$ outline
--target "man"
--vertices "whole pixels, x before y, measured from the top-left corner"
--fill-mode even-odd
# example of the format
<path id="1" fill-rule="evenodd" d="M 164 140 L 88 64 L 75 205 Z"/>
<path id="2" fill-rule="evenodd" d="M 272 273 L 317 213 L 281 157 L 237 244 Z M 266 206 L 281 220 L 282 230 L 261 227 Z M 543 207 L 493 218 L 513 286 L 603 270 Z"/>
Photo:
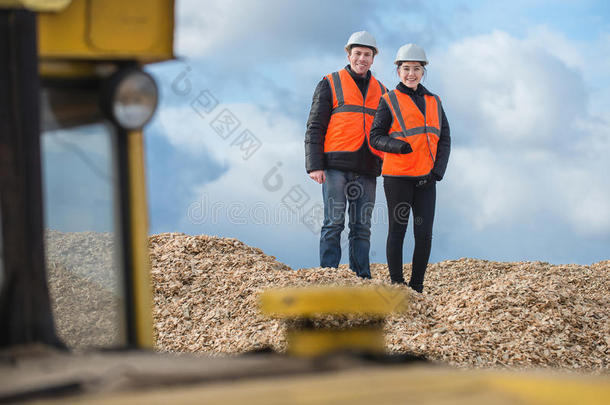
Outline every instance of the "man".
<path id="1" fill-rule="evenodd" d="M 369 144 L 369 133 L 380 98 L 388 90 L 374 78 L 369 70 L 378 51 L 374 37 L 365 30 L 351 35 L 345 47 L 349 64 L 343 69 L 325 76 L 319 83 L 314 93 L 305 139 L 306 169 L 311 179 L 323 185 L 324 219 L 320 239 L 320 267 L 338 267 L 341 256 L 340 236 L 345 224 L 345 211 L 348 203 L 349 243 L 349 266 L 361 278 L 371 278 L 369 260 L 371 216 L 375 201 L 376 178 L 381 172 L 381 152 L 372 149 Z"/>

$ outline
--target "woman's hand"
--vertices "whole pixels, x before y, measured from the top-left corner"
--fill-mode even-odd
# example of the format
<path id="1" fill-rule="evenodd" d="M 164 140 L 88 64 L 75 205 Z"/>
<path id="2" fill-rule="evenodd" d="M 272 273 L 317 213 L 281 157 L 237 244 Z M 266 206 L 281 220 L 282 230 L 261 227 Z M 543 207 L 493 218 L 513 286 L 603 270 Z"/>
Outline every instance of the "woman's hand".
<path id="1" fill-rule="evenodd" d="M 411 145 L 408 142 L 404 141 L 400 141 L 404 143 L 400 148 L 400 154 L 407 154 L 413 152 Z"/>
<path id="2" fill-rule="evenodd" d="M 416 187 L 420 188 L 424 188 L 430 186 L 435 183 L 439 180 L 439 178 L 435 173 L 431 172 L 429 174 L 422 178 L 416 183 Z"/>
<path id="3" fill-rule="evenodd" d="M 314 170 L 309 173 L 309 177 L 315 181 L 320 184 L 324 183 L 326 179 L 325 176 L 324 170 Z"/>

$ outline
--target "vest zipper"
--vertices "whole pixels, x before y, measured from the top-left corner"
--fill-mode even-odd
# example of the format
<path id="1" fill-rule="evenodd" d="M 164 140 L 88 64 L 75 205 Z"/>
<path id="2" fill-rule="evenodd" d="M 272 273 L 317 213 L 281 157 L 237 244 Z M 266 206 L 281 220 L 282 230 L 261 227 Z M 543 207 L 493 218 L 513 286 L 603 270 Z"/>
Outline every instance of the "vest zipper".
<path id="1" fill-rule="evenodd" d="M 427 102 L 425 96 L 423 97 L 424 103 L 424 129 L 427 142 L 427 144 L 430 156 L 434 166 L 435 162 L 435 159 L 431 150 L 430 142 L 428 133 L 427 128 Z"/>
<path id="2" fill-rule="evenodd" d="M 366 105 L 366 97 L 368 93 L 368 90 L 371 84 L 372 78 L 373 80 L 372 73 L 371 76 L 368 81 L 367 86 L 363 95 L 362 114 L 363 123 L 364 139 L 364 143 L 366 143 L 368 148 L 368 143 L 366 129 L 366 111 L 365 113 Z"/>

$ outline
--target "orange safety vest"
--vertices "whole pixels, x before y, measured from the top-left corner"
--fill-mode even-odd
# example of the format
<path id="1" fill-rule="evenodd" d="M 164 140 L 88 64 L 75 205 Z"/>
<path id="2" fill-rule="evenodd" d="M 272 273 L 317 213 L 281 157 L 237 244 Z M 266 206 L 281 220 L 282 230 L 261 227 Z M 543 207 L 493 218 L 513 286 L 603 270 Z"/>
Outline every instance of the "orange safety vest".
<path id="1" fill-rule="evenodd" d="M 324 146 L 324 152 L 353 152 L 358 150 L 366 140 L 370 151 L 381 158 L 383 158 L 384 153 L 374 149 L 370 146 L 370 130 L 380 98 L 388 90 L 371 75 L 368 86 L 365 99 L 354 80 L 345 68 L 326 76 L 332 90 L 333 106 L 330 120 L 325 137 Z"/>
<path id="2" fill-rule="evenodd" d="M 408 176 L 417 177 L 429 174 L 434 166 L 438 141 L 440 137 L 440 122 L 442 115 L 440 99 L 435 95 L 424 95 L 425 105 L 425 115 L 421 112 L 410 96 L 399 91 L 393 90 L 382 96 L 391 110 L 393 118 L 391 127 L 388 136 L 408 142 L 411 146 L 413 152 L 406 154 L 385 153 L 382 169 L 382 175 L 397 176 Z"/>

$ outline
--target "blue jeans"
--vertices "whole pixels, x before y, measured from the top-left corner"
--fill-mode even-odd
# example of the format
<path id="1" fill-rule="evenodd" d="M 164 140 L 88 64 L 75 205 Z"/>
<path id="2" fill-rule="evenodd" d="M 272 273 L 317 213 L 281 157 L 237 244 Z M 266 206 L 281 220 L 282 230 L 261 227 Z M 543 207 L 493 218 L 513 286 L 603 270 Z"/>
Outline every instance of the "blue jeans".
<path id="1" fill-rule="evenodd" d="M 338 267 L 341 257 L 340 237 L 344 228 L 346 207 L 349 203 L 348 213 L 349 217 L 349 266 L 359 276 L 365 278 L 371 278 L 369 261 L 371 217 L 375 202 L 376 177 L 363 175 L 353 172 L 331 169 L 325 170 L 326 180 L 323 184 L 324 222 L 321 229 L 320 246 L 320 267 Z"/>

